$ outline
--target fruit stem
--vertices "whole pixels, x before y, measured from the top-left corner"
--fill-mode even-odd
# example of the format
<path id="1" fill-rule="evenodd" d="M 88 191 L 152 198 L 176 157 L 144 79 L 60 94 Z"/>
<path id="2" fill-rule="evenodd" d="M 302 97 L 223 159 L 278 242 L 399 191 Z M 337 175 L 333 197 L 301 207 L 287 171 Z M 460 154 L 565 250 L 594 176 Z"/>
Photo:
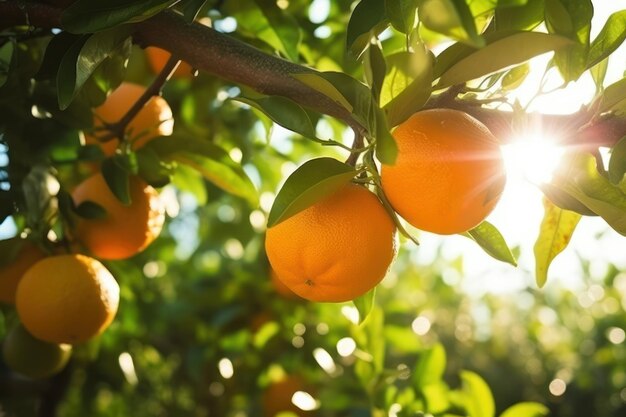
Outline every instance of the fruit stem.
<path id="1" fill-rule="evenodd" d="M 124 133 L 128 125 L 137 115 L 149 100 L 154 96 L 159 96 L 163 86 L 170 78 L 180 64 L 180 60 L 172 54 L 163 68 L 148 88 L 143 93 L 120 120 L 115 123 L 104 125 L 110 133 L 100 138 L 99 141 L 104 142 L 111 140 L 117 137 L 122 143 L 125 139 Z"/>

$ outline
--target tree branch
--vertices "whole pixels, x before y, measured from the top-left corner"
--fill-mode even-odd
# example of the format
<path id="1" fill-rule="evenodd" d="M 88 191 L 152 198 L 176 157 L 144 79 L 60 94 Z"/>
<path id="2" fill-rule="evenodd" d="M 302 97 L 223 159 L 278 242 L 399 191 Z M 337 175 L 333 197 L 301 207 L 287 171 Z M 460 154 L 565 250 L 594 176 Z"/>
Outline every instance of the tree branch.
<path id="1" fill-rule="evenodd" d="M 341 120 L 357 131 L 361 128 L 347 110 L 331 99 L 292 77 L 296 73 L 314 73 L 314 69 L 299 65 L 268 54 L 233 38 L 198 23 L 188 24 L 177 14 L 167 11 L 135 25 L 134 40 L 144 46 L 157 46 L 170 52 L 196 68 L 217 76 L 227 81 L 247 86 L 261 93 L 286 97 L 306 107 Z M 592 147 L 614 145 L 626 132 L 626 119 L 609 116 L 600 118 L 589 123 L 590 118 L 585 110 L 569 115 L 529 114 L 527 120 L 529 128 L 556 135 L 563 145 L 582 145 Z M 434 96 L 427 104 L 426 108 L 443 107 L 454 108 L 467 112 L 483 122 L 505 144 L 516 135 L 512 112 L 484 108 L 477 104 L 447 97 Z M 0 1 L 0 29 L 25 24 L 46 28 L 60 27 L 61 9 L 38 3 L 22 3 L 23 10 L 16 1 Z"/>

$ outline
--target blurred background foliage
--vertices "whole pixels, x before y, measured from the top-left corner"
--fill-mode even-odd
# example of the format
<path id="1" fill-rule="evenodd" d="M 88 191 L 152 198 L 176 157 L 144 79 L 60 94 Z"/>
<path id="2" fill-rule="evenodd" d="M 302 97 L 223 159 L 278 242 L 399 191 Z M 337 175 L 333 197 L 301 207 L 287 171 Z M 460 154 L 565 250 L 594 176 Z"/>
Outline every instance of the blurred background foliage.
<path id="1" fill-rule="evenodd" d="M 129 260 L 105 263 L 121 285 L 121 304 L 116 320 L 100 339 L 76 348 L 69 370 L 52 381 L 33 382 L 19 379 L 0 363 L 0 415 L 26 417 L 35 415 L 37 399 L 66 377 L 65 396 L 59 407 L 59 416 L 213 416 L 236 417 L 263 415 L 269 385 L 284 375 L 296 376 L 320 407 L 307 415 L 359 417 L 372 415 L 372 408 L 393 416 L 444 415 L 463 415 L 469 404 L 460 397 L 464 392 L 488 409 L 472 417 L 491 417 L 487 405 L 494 401 L 497 416 L 515 403 L 535 401 L 546 405 L 554 417 L 626 416 L 626 274 L 609 264 L 602 279 L 585 279 L 585 288 L 575 292 L 556 285 L 542 291 L 534 285 L 512 293 L 477 295 L 462 291 L 463 258 L 450 262 L 437 257 L 430 265 L 413 261 L 418 247 L 404 241 L 391 272 L 378 288 L 373 312 L 361 326 L 353 304 L 314 304 L 278 292 L 272 282 L 262 246 L 266 217 L 280 182 L 302 162 L 320 154 L 337 155 L 336 150 L 288 133 L 252 108 L 232 100 L 239 89 L 200 72 L 197 76 L 169 80 L 163 93 L 175 113 L 175 130 L 208 139 L 226 149 L 233 160 L 240 162 L 260 192 L 260 207 L 254 207 L 205 181 L 197 172 L 183 166 L 176 166 L 172 182 L 161 191 L 167 204 L 168 224 L 161 237 L 144 252 Z M 351 1 L 333 1 L 324 20 L 314 12 L 323 2 L 292 0 L 287 5 L 303 36 L 299 52 L 306 63 L 321 70 L 341 70 L 360 78 L 360 65 L 343 51 Z M 18 154 L 29 154 L 30 162 L 52 155 L 58 162 L 78 149 L 81 109 L 72 107 L 62 114 L 70 119 L 40 119 L 28 125 L 22 149 L 13 149 L 12 172 L 29 170 L 13 163 Z M 22 78 L 9 80 L 0 94 L 0 107 L 7 117 L 10 107 L 26 106 L 51 94 L 46 82 L 38 83 L 36 92 L 26 93 L 41 61 L 45 37 L 26 41 L 19 52 Z M 254 20 L 237 1 L 226 1 L 220 12 L 208 1 L 206 17 L 216 28 L 269 51 L 268 43 L 252 34 Z M 124 79 L 146 85 L 155 77 L 142 50 L 135 45 Z M 83 165 L 55 163 L 53 170 L 68 191 L 88 172 Z M 316 123 L 321 137 L 343 138 L 346 127 L 325 116 Z M 0 311 L 0 340 L 16 318 L 13 309 L 4 306 Z M 404 47 L 404 36 L 392 30 L 384 42 L 385 53 Z M 15 215 L 3 224 L 4 234 L 18 233 L 25 220 Z M 544 409 L 530 407 L 509 416 L 544 415 Z M 8 167 L 7 148 L 0 144 L 0 161 Z M 425 38 L 437 41 L 440 35 L 424 32 Z M 485 390 L 476 374 L 485 379 L 491 391 Z M 584 271 L 590 261 L 580 260 Z"/>

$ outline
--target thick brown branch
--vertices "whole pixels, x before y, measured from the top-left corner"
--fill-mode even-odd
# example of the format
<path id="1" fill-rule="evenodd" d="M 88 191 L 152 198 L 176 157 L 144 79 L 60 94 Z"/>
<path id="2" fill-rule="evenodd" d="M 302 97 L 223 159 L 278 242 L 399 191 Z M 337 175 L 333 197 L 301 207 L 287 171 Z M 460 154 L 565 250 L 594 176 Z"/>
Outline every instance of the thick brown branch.
<path id="1" fill-rule="evenodd" d="M 135 40 L 145 46 L 152 45 L 168 50 L 194 67 L 215 75 L 227 81 L 243 85 L 265 94 L 287 97 L 301 105 L 342 120 L 355 129 L 359 127 L 347 110 L 331 99 L 293 78 L 291 74 L 316 71 L 268 54 L 226 35 L 198 23 L 188 24 L 179 16 L 171 12 L 164 12 L 136 25 Z M 582 111 L 571 115 L 528 114 L 528 128 L 554 135 L 564 144 L 583 145 L 591 147 L 614 145 L 626 132 L 626 120 L 611 116 L 599 119 L 590 124 L 586 112 Z M 53 7 L 37 3 L 24 3 L 24 9 L 19 8 L 17 1 L 0 1 L 0 29 L 28 23 L 34 26 L 46 28 L 59 27 L 61 10 Z M 506 142 L 518 135 L 512 113 L 498 110 L 488 109 L 475 104 L 453 99 L 440 100 L 436 97 L 428 103 L 426 107 L 448 107 L 466 111 L 485 123 L 501 141 Z"/>

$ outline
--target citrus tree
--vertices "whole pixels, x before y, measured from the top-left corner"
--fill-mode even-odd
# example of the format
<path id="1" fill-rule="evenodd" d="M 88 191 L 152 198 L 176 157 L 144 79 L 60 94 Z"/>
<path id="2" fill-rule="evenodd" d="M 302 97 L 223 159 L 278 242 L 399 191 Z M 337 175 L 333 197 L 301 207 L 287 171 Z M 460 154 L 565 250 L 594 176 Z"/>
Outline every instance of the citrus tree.
<path id="1" fill-rule="evenodd" d="M 3 355 L 0 382 L 0 414 L 25 415 L 370 416 L 466 416 L 623 415 L 625 408 L 624 338 L 626 278 L 611 264 L 582 299 L 565 291 L 542 298 L 551 261 L 567 247 L 578 224 L 593 216 L 619 235 L 626 235 L 626 82 L 620 48 L 626 37 L 626 10 L 615 10 L 598 24 L 592 0 L 278 0 L 121 0 L 35 1 L 0 1 L 0 221 L 7 239 L 0 241 L 0 290 Z M 475 306 L 450 277 L 463 272 L 457 261 L 437 256 L 431 265 L 417 265 L 412 254 L 424 233 L 464 236 L 474 241 L 494 263 L 517 264 L 516 255 L 495 225 L 485 220 L 497 205 L 508 181 L 502 149 L 524 133 L 537 130 L 552 135 L 564 154 L 549 181 L 540 184 L 545 212 L 534 247 L 534 280 L 522 305 L 489 296 Z M 537 112 L 517 98 L 531 87 L 534 98 L 547 94 L 555 78 L 557 90 L 590 78 L 596 91 L 571 114 Z M 489 331 L 481 330 L 480 315 L 494 318 Z M 543 70 L 543 78 L 533 87 L 526 79 Z M 543 69 L 532 58 L 551 54 Z M 545 334 L 551 329 L 563 337 L 556 341 Z M 589 260 L 582 260 L 585 272 L 594 273 Z M 585 316 L 596 300 L 603 305 Z"/>

